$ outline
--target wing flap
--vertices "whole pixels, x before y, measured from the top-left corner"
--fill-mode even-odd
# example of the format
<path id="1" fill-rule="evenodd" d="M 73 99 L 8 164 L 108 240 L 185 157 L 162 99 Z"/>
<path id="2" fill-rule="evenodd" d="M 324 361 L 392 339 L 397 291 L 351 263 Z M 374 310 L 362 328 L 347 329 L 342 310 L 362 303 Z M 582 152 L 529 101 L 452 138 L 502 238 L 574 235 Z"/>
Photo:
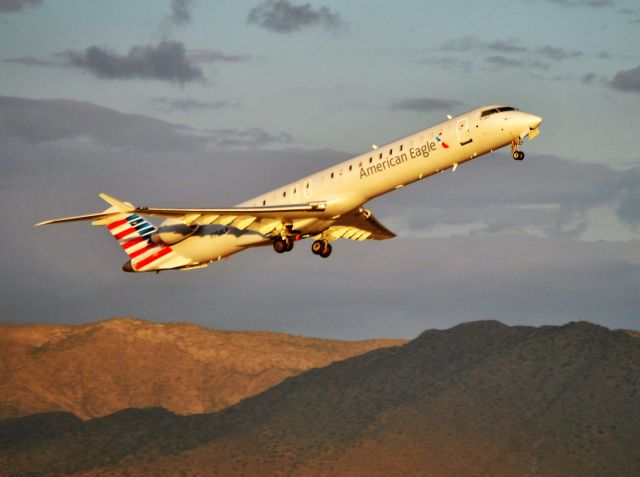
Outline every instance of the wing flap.
<path id="1" fill-rule="evenodd" d="M 333 238 L 342 238 L 361 241 L 366 239 L 379 240 L 390 239 L 397 236 L 381 224 L 369 211 L 362 209 L 358 209 L 337 219 L 334 225 L 327 230 Z"/>

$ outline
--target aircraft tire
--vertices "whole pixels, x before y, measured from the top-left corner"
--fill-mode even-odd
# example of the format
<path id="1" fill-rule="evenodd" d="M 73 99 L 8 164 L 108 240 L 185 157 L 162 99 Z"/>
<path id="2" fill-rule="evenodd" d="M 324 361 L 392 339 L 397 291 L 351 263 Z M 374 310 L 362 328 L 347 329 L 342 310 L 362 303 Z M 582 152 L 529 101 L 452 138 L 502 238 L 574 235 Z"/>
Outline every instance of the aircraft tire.
<path id="1" fill-rule="evenodd" d="M 512 155 L 513 159 L 516 160 L 521 161 L 524 159 L 525 155 L 525 153 L 521 151 L 514 151 Z"/>
<path id="2" fill-rule="evenodd" d="M 326 245 L 323 249 L 319 254 L 320 257 L 324 258 L 328 258 L 331 254 L 332 250 L 332 246 L 328 243 L 326 243 Z"/>
<path id="3" fill-rule="evenodd" d="M 278 253 L 283 253 L 287 251 L 287 245 L 286 243 L 283 239 L 279 238 L 273 242 L 273 246 L 274 250 Z"/>
<path id="4" fill-rule="evenodd" d="M 288 237 L 285 239 L 284 240 L 286 246 L 285 251 L 286 252 L 288 252 L 292 250 L 294 246 L 294 241 L 292 238 Z"/>
<path id="5" fill-rule="evenodd" d="M 325 244 L 323 240 L 317 240 L 313 242 L 311 246 L 311 250 L 313 254 L 318 255 L 322 252 L 325 247 Z"/>

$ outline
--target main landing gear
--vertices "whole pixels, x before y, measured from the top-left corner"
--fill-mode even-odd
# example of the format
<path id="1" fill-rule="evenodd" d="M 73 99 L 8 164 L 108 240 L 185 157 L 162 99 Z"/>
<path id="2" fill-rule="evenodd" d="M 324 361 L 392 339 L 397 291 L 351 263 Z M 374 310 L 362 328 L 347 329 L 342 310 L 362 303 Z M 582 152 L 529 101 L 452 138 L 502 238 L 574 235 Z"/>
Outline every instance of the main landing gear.
<path id="1" fill-rule="evenodd" d="M 328 241 L 324 240 L 317 240 L 312 243 L 311 250 L 313 254 L 318 255 L 323 258 L 329 257 L 332 251 L 332 246 Z"/>
<path id="2" fill-rule="evenodd" d="M 525 155 L 525 153 L 521 151 L 517 150 L 512 153 L 512 156 L 515 161 L 516 160 L 521 161 L 524 159 Z"/>
<path id="3" fill-rule="evenodd" d="M 294 246 L 294 239 L 291 237 L 284 237 L 276 239 L 273 243 L 274 250 L 278 253 L 282 253 L 291 251 Z"/>

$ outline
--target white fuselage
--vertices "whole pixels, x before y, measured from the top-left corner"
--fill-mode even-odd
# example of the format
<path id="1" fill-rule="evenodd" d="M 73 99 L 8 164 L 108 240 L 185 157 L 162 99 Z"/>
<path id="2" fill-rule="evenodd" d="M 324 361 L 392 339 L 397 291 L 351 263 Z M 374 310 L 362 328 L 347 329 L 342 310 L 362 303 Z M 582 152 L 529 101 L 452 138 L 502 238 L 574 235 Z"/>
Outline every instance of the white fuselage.
<path id="1" fill-rule="evenodd" d="M 317 236 L 333 224 L 340 216 L 360 207 L 374 198 L 468 161 L 508 145 L 519 145 L 523 138 L 538 127 L 542 118 L 517 110 L 509 110 L 482 116 L 483 112 L 500 107 L 494 105 L 475 109 L 436 125 L 407 136 L 285 185 L 243 202 L 237 206 L 256 207 L 307 203 L 316 201 L 327 203 L 323 214 L 311 218 L 302 216 L 291 221 L 290 229 L 304 236 Z M 272 243 L 272 238 L 251 230 L 235 230 L 231 227 L 214 225 L 202 227 L 194 234 L 171 247 L 182 257 L 188 257 L 193 265 L 205 264 L 238 252 L 246 248 Z"/>

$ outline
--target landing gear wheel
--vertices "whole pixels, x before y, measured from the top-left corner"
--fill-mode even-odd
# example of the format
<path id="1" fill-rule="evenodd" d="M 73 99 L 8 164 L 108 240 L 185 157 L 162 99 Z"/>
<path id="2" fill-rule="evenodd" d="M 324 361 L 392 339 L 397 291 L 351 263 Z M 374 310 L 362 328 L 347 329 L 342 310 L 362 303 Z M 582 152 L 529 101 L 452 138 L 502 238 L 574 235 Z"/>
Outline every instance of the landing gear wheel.
<path id="1" fill-rule="evenodd" d="M 287 248 L 288 246 L 286 242 L 286 241 L 280 238 L 278 238 L 273 242 L 273 246 L 274 250 L 278 253 L 283 253 L 289 250 Z"/>
<path id="2" fill-rule="evenodd" d="M 325 258 L 329 257 L 332 251 L 332 246 L 328 243 L 327 242 L 324 248 L 319 254 L 320 257 Z"/>
<path id="3" fill-rule="evenodd" d="M 322 252 L 325 247 L 325 242 L 322 240 L 317 240 L 312 243 L 311 248 L 312 253 L 318 255 Z"/>
<path id="4" fill-rule="evenodd" d="M 292 250 L 294 246 L 294 241 L 292 238 L 288 237 L 284 239 L 285 245 L 286 243 L 286 247 L 285 251 L 288 252 Z"/>
<path id="5" fill-rule="evenodd" d="M 521 151 L 514 151 L 512 155 L 513 159 L 516 160 L 521 161 L 524 159 L 525 155 L 525 153 Z"/>

